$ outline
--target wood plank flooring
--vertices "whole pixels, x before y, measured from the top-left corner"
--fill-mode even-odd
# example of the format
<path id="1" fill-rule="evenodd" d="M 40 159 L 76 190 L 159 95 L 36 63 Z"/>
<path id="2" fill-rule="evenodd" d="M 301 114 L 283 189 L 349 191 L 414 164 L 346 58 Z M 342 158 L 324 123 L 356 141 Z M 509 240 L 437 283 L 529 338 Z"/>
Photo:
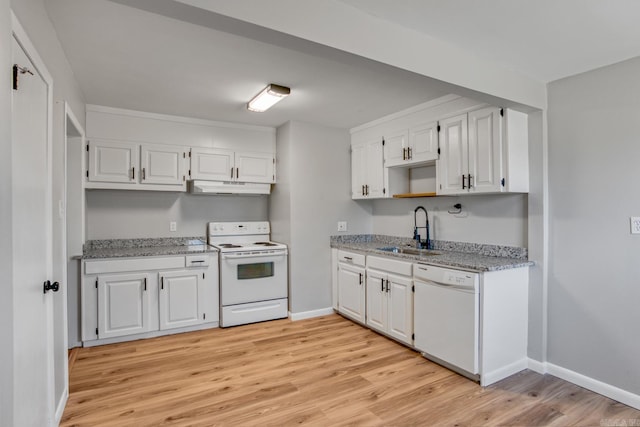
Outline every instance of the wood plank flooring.
<path id="1" fill-rule="evenodd" d="M 298 424 L 325 426 L 348 425 L 381 426 L 443 425 L 456 426 L 512 425 L 523 426 L 600 425 L 610 419 L 640 426 L 640 412 L 622 404 L 556 378 L 525 371 L 484 389 L 477 384 L 425 359 L 415 352 L 337 315 L 298 321 L 281 320 L 225 329 L 215 329 L 77 350 L 70 374 L 70 397 L 62 419 L 61 426 L 156 426 L 160 425 L 197 426 L 236 426 L 240 425 L 283 426 Z"/>

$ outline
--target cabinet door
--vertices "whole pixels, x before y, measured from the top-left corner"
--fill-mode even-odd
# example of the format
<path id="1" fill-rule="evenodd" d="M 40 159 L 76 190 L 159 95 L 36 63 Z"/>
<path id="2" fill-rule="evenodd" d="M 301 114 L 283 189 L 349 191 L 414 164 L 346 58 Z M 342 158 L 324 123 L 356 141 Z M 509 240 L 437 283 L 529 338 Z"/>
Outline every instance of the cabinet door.
<path id="1" fill-rule="evenodd" d="M 502 188 L 500 183 L 501 175 L 501 169 L 502 151 L 500 134 L 501 130 L 500 108 L 485 108 L 468 114 L 469 166 L 470 181 L 468 183 L 470 192 L 499 192 Z"/>
<path id="2" fill-rule="evenodd" d="M 191 167 L 190 171 L 192 179 L 197 179 L 223 181 L 235 181 L 234 152 L 229 150 L 205 148 L 191 148 Z"/>
<path id="3" fill-rule="evenodd" d="M 95 140 L 93 139 L 88 142 L 89 148 L 89 169 L 88 180 L 96 182 L 136 183 L 139 175 L 140 171 L 136 169 L 139 162 L 138 155 L 139 144 L 120 141 L 111 141 Z"/>
<path id="4" fill-rule="evenodd" d="M 367 270 L 366 287 L 366 324 L 371 328 L 386 332 L 388 327 L 387 314 L 387 305 L 388 301 L 386 287 L 387 287 L 386 278 L 386 274 L 372 270 Z"/>
<path id="5" fill-rule="evenodd" d="M 412 281 L 410 278 L 406 278 L 390 274 L 388 275 L 389 285 L 388 310 L 388 333 L 395 338 L 408 344 L 412 344 L 413 324 L 413 300 Z"/>
<path id="6" fill-rule="evenodd" d="M 405 164 L 409 160 L 408 155 L 408 132 L 405 128 L 405 130 L 387 133 L 384 137 L 384 166 L 389 167 L 401 165 Z"/>
<path id="7" fill-rule="evenodd" d="M 386 188 L 384 169 L 384 161 L 382 141 L 380 139 L 367 142 L 366 147 L 366 182 L 365 180 L 366 196 L 369 198 L 381 198 L 386 197 Z"/>
<path id="8" fill-rule="evenodd" d="M 163 330 L 200 324 L 204 321 L 201 303 L 204 293 L 201 271 L 177 271 L 160 273 L 159 307 L 160 319 L 160 329 Z"/>
<path id="9" fill-rule="evenodd" d="M 440 121 L 440 146 L 441 152 L 437 167 L 437 194 L 458 194 L 467 192 L 466 177 L 468 173 L 468 148 L 467 125 L 467 115 L 463 114 Z M 464 190 L 463 187 L 463 174 L 464 176 Z"/>
<path id="10" fill-rule="evenodd" d="M 136 274 L 121 274 L 107 275 L 98 277 L 98 339 L 136 334 L 150 331 L 149 306 L 150 292 L 147 288 L 149 275 L 144 273 Z"/>
<path id="11" fill-rule="evenodd" d="M 338 303 L 338 311 L 343 314 L 361 323 L 365 323 L 365 298 L 364 269 L 339 263 L 338 272 L 338 286 L 339 290 Z"/>
<path id="12" fill-rule="evenodd" d="M 275 162 L 274 155 L 270 153 L 248 152 L 235 152 L 236 180 L 241 182 L 264 183 L 275 183 Z"/>
<path id="13" fill-rule="evenodd" d="M 145 144 L 141 144 L 141 182 L 145 184 L 161 184 L 182 185 L 185 181 L 184 170 L 185 152 L 183 147 L 172 146 L 168 145 Z"/>
<path id="14" fill-rule="evenodd" d="M 420 125 L 411 128 L 409 134 L 409 146 L 410 150 L 409 163 L 416 164 L 427 162 L 438 159 L 438 141 L 437 122 L 432 122 Z"/>
<path id="15" fill-rule="evenodd" d="M 367 152 L 365 143 L 358 143 L 356 144 L 352 144 L 351 149 L 351 187 L 352 199 L 360 199 L 365 198 L 365 192 L 364 188 L 366 177 L 366 156 Z"/>

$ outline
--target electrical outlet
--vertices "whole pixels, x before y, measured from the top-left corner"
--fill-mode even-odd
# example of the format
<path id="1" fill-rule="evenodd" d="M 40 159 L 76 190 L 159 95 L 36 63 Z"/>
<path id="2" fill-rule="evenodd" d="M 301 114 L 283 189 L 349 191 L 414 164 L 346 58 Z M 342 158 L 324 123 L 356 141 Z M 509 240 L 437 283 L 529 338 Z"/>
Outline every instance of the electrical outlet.
<path id="1" fill-rule="evenodd" d="M 630 217 L 631 233 L 632 234 L 640 234 L 640 217 Z"/>
<path id="2" fill-rule="evenodd" d="M 171 221 L 170 224 L 170 231 L 172 232 L 176 232 L 177 230 L 177 223 L 175 221 Z"/>
<path id="3" fill-rule="evenodd" d="M 339 221 L 337 225 L 337 231 L 341 231 L 343 232 L 347 231 L 347 222 L 345 221 Z"/>

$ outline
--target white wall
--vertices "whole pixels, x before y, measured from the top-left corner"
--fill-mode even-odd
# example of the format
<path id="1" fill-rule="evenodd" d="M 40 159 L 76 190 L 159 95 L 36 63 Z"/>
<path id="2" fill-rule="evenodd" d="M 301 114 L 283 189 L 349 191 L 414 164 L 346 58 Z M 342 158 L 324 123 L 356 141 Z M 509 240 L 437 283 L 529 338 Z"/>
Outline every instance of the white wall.
<path id="1" fill-rule="evenodd" d="M 11 162 L 12 143 L 11 138 L 11 87 L 7 84 L 1 84 L 0 89 L 0 153 L 0 221 L 0 270 L 3 279 L 0 283 L 0 292 L 2 296 L 0 300 L 0 342 L 3 343 L 0 347 L 0 385 L 0 425 L 5 426 L 13 425 L 13 388 L 6 384 L 13 384 L 13 367 L 14 363 L 13 344 L 13 283 L 12 216 L 12 206 L 5 201 L 12 200 L 12 186 L 13 172 Z M 9 82 L 11 78 L 11 18 L 8 0 L 0 0 L 0 66 L 0 81 Z"/>
<path id="2" fill-rule="evenodd" d="M 630 235 L 629 216 L 640 216 L 640 192 L 637 175 L 640 158 L 640 57 L 554 82 L 549 85 L 549 188 L 550 204 L 549 323 L 548 356 L 549 362 L 636 394 L 640 394 L 640 342 L 638 338 L 640 290 L 640 235 Z"/>
<path id="3" fill-rule="evenodd" d="M 290 311 L 294 314 L 331 307 L 331 260 L 329 237 L 337 233 L 337 221 L 343 220 L 349 223 L 349 234 L 371 233 L 372 228 L 370 206 L 366 203 L 357 203 L 351 200 L 350 189 L 350 136 L 347 130 L 330 128 L 299 122 L 290 122 L 279 129 L 277 136 L 277 153 L 280 173 L 284 175 L 286 186 L 280 187 L 272 197 L 270 205 L 270 216 L 274 229 L 274 236 L 289 236 L 290 296 Z M 288 224 L 283 219 L 288 216 L 290 220 Z"/>
<path id="4" fill-rule="evenodd" d="M 414 209 L 418 206 L 423 206 L 429 213 L 431 239 L 525 247 L 527 246 L 527 196 L 522 194 L 511 194 L 509 195 L 489 195 L 403 199 L 386 199 L 373 201 L 373 232 L 377 234 L 413 237 L 414 219 Z M 447 212 L 456 210 L 452 206 L 457 203 L 462 204 L 462 213 L 456 215 Z M 418 213 L 418 226 L 424 226 L 424 213 Z"/>
<path id="5" fill-rule="evenodd" d="M 145 238 L 158 237 L 179 237 L 206 236 L 206 223 L 212 221 L 225 221 L 268 220 L 268 196 L 206 195 L 194 195 L 187 193 L 148 191 L 106 190 L 92 190 L 86 192 L 87 202 L 87 239 Z M 177 232 L 169 232 L 169 221 L 177 221 Z"/>

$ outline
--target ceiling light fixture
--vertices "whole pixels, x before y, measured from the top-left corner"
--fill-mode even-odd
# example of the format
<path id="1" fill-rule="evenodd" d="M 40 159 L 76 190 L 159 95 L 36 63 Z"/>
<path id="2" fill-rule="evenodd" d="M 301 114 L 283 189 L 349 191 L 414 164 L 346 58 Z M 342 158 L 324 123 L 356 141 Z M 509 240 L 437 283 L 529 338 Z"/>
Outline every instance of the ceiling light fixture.
<path id="1" fill-rule="evenodd" d="M 247 109 L 254 112 L 263 112 L 265 111 L 286 97 L 290 94 L 290 88 L 275 84 L 270 84 L 266 87 L 252 99 L 251 99 L 247 105 Z"/>

